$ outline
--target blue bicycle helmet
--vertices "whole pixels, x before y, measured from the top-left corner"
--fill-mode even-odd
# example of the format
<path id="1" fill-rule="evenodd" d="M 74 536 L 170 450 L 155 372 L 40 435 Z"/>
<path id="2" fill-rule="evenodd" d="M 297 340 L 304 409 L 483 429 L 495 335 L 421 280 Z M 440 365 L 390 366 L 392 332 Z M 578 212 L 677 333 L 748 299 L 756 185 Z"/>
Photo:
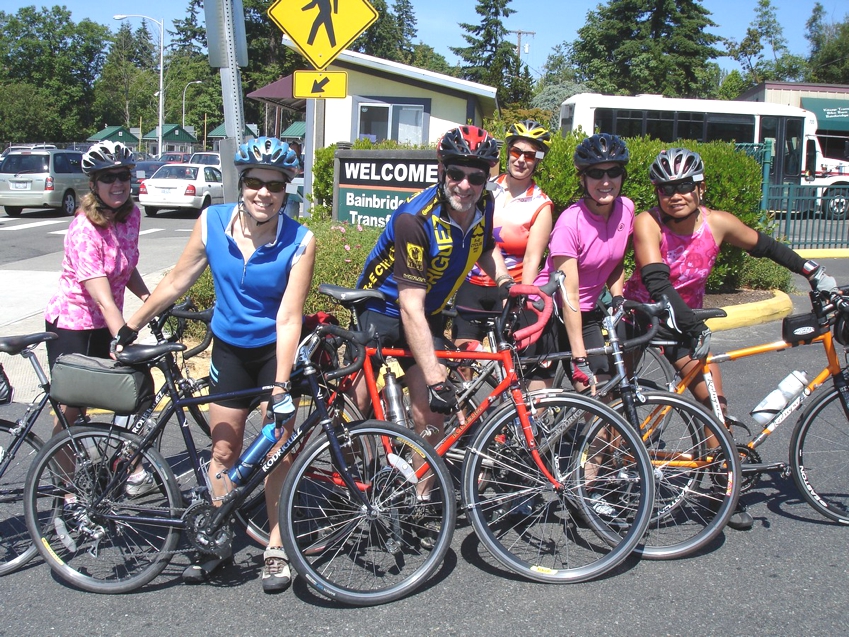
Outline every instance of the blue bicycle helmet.
<path id="1" fill-rule="evenodd" d="M 290 180 L 296 177 L 299 173 L 300 164 L 297 154 L 291 149 L 287 143 L 272 137 L 259 137 L 240 145 L 235 155 L 234 162 L 240 173 L 251 168 L 266 168 L 276 170 L 287 176 Z"/>
<path id="2" fill-rule="evenodd" d="M 595 165 L 606 163 L 618 163 L 624 167 L 629 162 L 630 154 L 624 142 L 618 136 L 605 133 L 599 133 L 591 136 L 583 140 L 577 147 L 574 153 L 573 159 L 575 167 L 581 172 Z"/>

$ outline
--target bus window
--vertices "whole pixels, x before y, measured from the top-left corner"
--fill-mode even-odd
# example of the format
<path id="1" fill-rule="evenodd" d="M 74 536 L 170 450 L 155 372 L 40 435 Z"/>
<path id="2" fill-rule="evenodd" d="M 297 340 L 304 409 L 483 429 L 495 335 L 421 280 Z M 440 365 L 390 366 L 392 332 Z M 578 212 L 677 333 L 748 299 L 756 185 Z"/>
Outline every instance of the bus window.
<path id="1" fill-rule="evenodd" d="M 784 175 L 787 177 L 798 177 L 800 173 L 802 161 L 802 128 L 803 120 L 800 118 L 787 118 L 785 126 L 784 155 Z"/>
<path id="2" fill-rule="evenodd" d="M 597 132 L 605 132 L 615 134 L 614 121 L 614 112 L 612 109 L 602 108 L 597 108 L 595 112 L 594 127 L 595 130 L 587 133 L 590 134 Z"/>
<path id="3" fill-rule="evenodd" d="M 741 115 L 709 113 L 707 125 L 707 139 L 711 141 L 740 142 L 754 139 L 755 133 L 755 119 L 753 115 Z"/>
<path id="4" fill-rule="evenodd" d="M 573 122 L 574 112 L 575 107 L 571 104 L 565 106 L 565 108 L 561 109 L 561 131 L 571 131 Z"/>
<path id="5" fill-rule="evenodd" d="M 675 140 L 674 131 L 674 123 L 675 113 L 666 111 L 646 111 L 646 128 L 645 133 L 652 138 L 665 142 L 671 142 Z"/>
<path id="6" fill-rule="evenodd" d="M 638 137 L 643 135 L 643 122 L 645 115 L 645 111 L 641 110 L 624 110 L 620 109 L 616 111 L 615 134 L 621 137 Z M 603 128 L 601 132 L 607 132 Z"/>
<path id="7" fill-rule="evenodd" d="M 677 115 L 678 122 L 677 129 L 677 139 L 686 139 L 700 141 L 704 141 L 704 126 L 705 114 L 694 112 L 679 112 Z"/>

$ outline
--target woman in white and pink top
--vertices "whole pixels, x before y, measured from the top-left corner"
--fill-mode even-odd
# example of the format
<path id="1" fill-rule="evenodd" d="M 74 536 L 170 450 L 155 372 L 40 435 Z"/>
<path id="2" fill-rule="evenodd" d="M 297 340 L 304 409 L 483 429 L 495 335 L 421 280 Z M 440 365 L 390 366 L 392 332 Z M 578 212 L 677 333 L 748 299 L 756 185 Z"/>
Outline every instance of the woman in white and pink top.
<path id="1" fill-rule="evenodd" d="M 130 196 L 131 171 L 135 166 L 134 156 L 122 143 L 105 141 L 94 145 L 82 157 L 82 169 L 90 177 L 90 191 L 84 197 L 64 239 L 64 255 L 58 290 L 48 303 L 45 313 L 46 329 L 59 335 L 59 339 L 47 342 L 48 360 L 51 368 L 59 354 L 78 353 L 108 359 L 110 340 L 125 323 L 122 315 L 125 287 L 144 301 L 150 293 L 138 272 L 140 212 Z M 63 406 L 63 413 L 72 424 L 81 413 L 79 409 Z"/>
<path id="2" fill-rule="evenodd" d="M 608 359 L 603 356 L 587 358 L 586 349 L 604 346 L 601 325 L 603 314 L 596 306 L 606 284 L 616 300 L 621 299 L 624 282 L 624 253 L 633 228 L 634 204 L 630 199 L 620 196 L 622 186 L 627 175 L 625 167 L 629 160 L 629 152 L 623 141 L 615 135 L 600 133 L 583 140 L 574 152 L 574 162 L 584 193 L 583 198 L 566 209 L 557 219 L 549 241 L 549 256 L 535 283 L 539 285 L 546 283 L 554 271 L 560 270 L 566 275 L 562 301 L 562 316 L 565 333 L 561 332 L 556 348 L 547 351 L 572 351 L 573 357 L 567 371 L 574 387 L 580 391 L 595 384 L 595 375 L 608 373 Z"/>

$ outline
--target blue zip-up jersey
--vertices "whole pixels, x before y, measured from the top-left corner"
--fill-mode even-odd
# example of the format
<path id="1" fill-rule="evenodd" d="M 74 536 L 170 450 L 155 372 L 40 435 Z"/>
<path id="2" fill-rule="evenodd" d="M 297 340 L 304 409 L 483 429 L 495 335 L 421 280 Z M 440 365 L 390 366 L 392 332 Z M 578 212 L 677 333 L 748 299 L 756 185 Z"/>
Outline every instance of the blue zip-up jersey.
<path id="1" fill-rule="evenodd" d="M 367 260 L 356 286 L 361 289 L 378 289 L 388 299 L 385 303 L 371 300 L 366 304 L 366 308 L 391 317 L 399 317 L 398 282 L 426 289 L 425 310 L 427 315 L 438 314 L 453 295 L 481 255 L 495 247 L 493 235 L 493 199 L 487 190 L 479 203 L 476 217 L 466 234 L 458 225 L 451 222 L 439 193 L 440 185 L 435 185 L 411 197 L 395 210 Z"/>
<path id="2" fill-rule="evenodd" d="M 312 234 L 310 230 L 284 215 L 279 215 L 277 234 L 274 242 L 260 246 L 246 262 L 230 231 L 237 207 L 232 204 L 219 204 L 205 209 L 202 219 L 203 240 L 215 287 L 216 301 L 211 327 L 213 334 L 228 344 L 240 347 L 257 347 L 276 342 L 276 318 L 292 266 L 304 252 Z"/>

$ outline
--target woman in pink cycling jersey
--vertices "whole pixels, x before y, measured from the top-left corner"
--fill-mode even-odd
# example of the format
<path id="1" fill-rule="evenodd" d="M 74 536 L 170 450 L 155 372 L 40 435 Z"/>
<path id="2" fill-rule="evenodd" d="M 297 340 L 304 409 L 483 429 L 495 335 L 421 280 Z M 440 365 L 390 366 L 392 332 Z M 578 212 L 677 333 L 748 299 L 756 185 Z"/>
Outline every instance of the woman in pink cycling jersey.
<path id="1" fill-rule="evenodd" d="M 587 357 L 586 349 L 604 346 L 601 328 L 603 312 L 596 306 L 606 284 L 617 301 L 621 299 L 624 281 L 624 253 L 633 227 L 634 203 L 621 195 L 621 188 L 627 176 L 626 167 L 630 157 L 627 147 L 618 136 L 602 133 L 583 140 L 574 152 L 574 162 L 584 193 L 582 199 L 567 208 L 557 220 L 549 242 L 549 257 L 535 284 L 540 285 L 547 282 L 552 272 L 559 269 L 565 273 L 565 288 L 562 300 L 562 316 L 565 327 L 565 343 L 562 331 L 559 345 L 550 351 L 571 351 L 573 355 L 568 371 L 572 383 L 579 391 L 595 384 L 595 374 L 608 373 L 608 359 L 602 356 Z"/>

